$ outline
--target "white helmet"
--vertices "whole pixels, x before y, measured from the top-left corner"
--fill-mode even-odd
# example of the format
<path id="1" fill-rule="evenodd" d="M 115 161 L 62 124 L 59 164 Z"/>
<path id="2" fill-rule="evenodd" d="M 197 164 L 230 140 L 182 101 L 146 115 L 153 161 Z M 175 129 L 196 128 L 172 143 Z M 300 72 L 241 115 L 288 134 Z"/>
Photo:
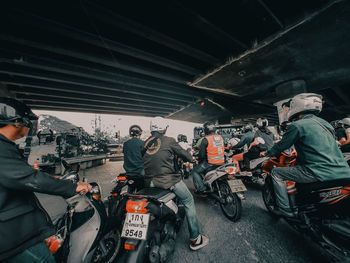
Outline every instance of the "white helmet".
<path id="1" fill-rule="evenodd" d="M 318 94 L 312 93 L 302 93 L 293 97 L 290 103 L 290 108 L 288 112 L 288 120 L 291 121 L 297 114 L 305 112 L 312 112 L 316 114 L 320 113 L 322 109 L 322 96 Z"/>
<path id="2" fill-rule="evenodd" d="M 350 126 L 350 117 L 346 117 L 348 118 L 345 118 L 338 122 L 341 123 L 339 124 Z"/>
<path id="3" fill-rule="evenodd" d="M 150 131 L 153 132 L 165 133 L 168 127 L 167 123 L 165 119 L 161 117 L 154 117 L 150 122 Z"/>
<path id="4" fill-rule="evenodd" d="M 256 122 L 257 127 L 261 128 L 262 127 L 267 127 L 268 125 L 268 120 L 265 118 L 258 118 Z"/>

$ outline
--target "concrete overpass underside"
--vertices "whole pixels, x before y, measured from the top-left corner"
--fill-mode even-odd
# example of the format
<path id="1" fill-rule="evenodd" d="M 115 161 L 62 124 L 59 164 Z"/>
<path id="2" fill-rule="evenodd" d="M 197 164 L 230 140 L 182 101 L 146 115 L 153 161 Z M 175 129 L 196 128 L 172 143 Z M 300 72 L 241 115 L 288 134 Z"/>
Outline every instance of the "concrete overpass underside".
<path id="1" fill-rule="evenodd" d="M 251 121 L 261 115 L 266 116 L 274 123 L 277 119 L 274 102 L 304 91 L 321 93 L 325 98 L 324 117 L 330 120 L 343 117 L 350 113 L 350 1 L 314 0 L 245 0 L 221 2 L 176 0 L 162 1 L 102 1 L 98 0 L 62 1 L 2 1 L 0 11 L 0 88 L 36 109 L 148 116 L 162 116 L 175 119 L 199 122 L 218 120 L 222 123 Z"/>

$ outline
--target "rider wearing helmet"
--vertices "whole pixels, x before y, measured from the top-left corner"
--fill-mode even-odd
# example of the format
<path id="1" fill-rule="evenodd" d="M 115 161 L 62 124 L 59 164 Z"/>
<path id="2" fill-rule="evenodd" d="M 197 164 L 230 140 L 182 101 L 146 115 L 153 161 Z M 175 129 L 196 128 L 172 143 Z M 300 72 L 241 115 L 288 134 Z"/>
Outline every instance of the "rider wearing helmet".
<path id="1" fill-rule="evenodd" d="M 200 137 L 197 142 L 195 146 L 193 147 L 198 150 L 199 148 L 200 150 L 200 146 L 204 137 L 205 137 L 205 135 L 204 131 L 201 131 L 200 133 Z"/>
<path id="2" fill-rule="evenodd" d="M 88 183 L 74 183 L 70 181 L 57 179 L 50 175 L 39 171 L 30 166 L 16 146 L 15 141 L 27 135 L 34 136 L 36 132 L 38 116 L 33 113 L 30 108 L 15 99 L 0 97 L 0 183 L 0 262 L 14 262 L 18 263 L 27 262 L 56 262 L 45 244 L 44 240 L 55 233 L 51 220 L 45 210 L 41 207 L 37 198 L 33 192 L 38 192 L 69 197 L 81 192 L 86 192 L 92 189 Z"/>
<path id="3" fill-rule="evenodd" d="M 262 152 L 260 156 L 275 156 L 294 145 L 298 155 L 297 165 L 292 167 L 277 167 L 272 170 L 271 177 L 273 181 L 276 197 L 276 202 L 278 206 L 275 210 L 276 214 L 287 216 L 293 216 L 291 213 L 285 180 L 289 180 L 301 183 L 309 183 L 347 178 L 350 178 L 350 170 L 348 165 L 344 159 L 341 152 L 338 147 L 334 137 L 334 130 L 328 122 L 314 115 L 322 111 L 322 96 L 314 93 L 303 93 L 295 96 L 291 101 L 288 119 L 292 122 L 289 126 L 281 141 L 275 144 L 271 149 L 266 152 Z"/>
<path id="4" fill-rule="evenodd" d="M 191 146 L 189 145 L 187 140 L 187 136 L 182 134 L 179 134 L 177 138 L 179 145 L 185 150 L 189 151 L 191 150 Z"/>
<path id="5" fill-rule="evenodd" d="M 192 162 L 192 157 L 189 152 L 185 151 L 174 139 L 165 135 L 168 126 L 165 120 L 160 117 L 156 117 L 150 122 L 151 137 L 145 141 L 145 146 L 146 152 L 144 156 L 146 179 L 151 180 L 151 185 L 165 189 L 169 189 L 173 191 L 184 205 L 189 229 L 191 242 L 190 247 L 193 250 L 197 250 L 207 245 L 209 241 L 208 237 L 199 233 L 198 221 L 193 197 L 182 179 L 181 174 L 176 172 L 174 165 L 174 160 L 175 156 L 181 157 L 186 161 Z"/>
<path id="6" fill-rule="evenodd" d="M 203 182 L 203 178 L 206 173 L 211 169 L 217 166 L 224 164 L 224 142 L 223 138 L 219 135 L 215 133 L 216 129 L 215 124 L 209 120 L 208 122 L 204 123 L 204 132 L 206 136 L 202 141 L 201 146 L 198 157 L 199 165 L 194 168 L 192 172 L 193 177 L 198 187 L 198 194 L 205 193 L 206 187 Z"/>
<path id="7" fill-rule="evenodd" d="M 243 131 L 245 132 L 241 138 L 241 139 L 238 144 L 234 145 L 236 146 L 231 147 L 231 149 L 238 149 L 242 147 L 246 147 L 248 150 L 248 148 L 253 141 L 254 139 L 254 131 L 253 133 L 254 126 L 250 123 L 248 123 L 248 124 L 244 126 Z M 242 161 L 243 159 L 243 154 L 245 153 L 240 153 L 235 155 L 232 157 L 233 165 L 234 163 L 237 168 L 239 172 L 240 170 L 239 165 L 239 161 Z"/>
<path id="8" fill-rule="evenodd" d="M 341 150 L 344 152 L 349 152 L 350 150 L 350 118 L 349 117 L 342 119 L 340 122 L 344 130 L 343 129 L 343 133 L 345 133 L 345 136 L 341 138 L 340 138 L 339 142 L 341 145 Z"/>
<path id="9" fill-rule="evenodd" d="M 123 144 L 123 148 L 124 162 L 123 167 L 126 173 L 128 178 L 134 181 L 134 185 L 139 191 L 144 185 L 144 173 L 145 175 L 143 160 L 143 148 L 144 142 L 140 139 L 142 132 L 141 126 L 136 125 L 132 125 L 129 129 L 129 134 L 131 138 Z"/>

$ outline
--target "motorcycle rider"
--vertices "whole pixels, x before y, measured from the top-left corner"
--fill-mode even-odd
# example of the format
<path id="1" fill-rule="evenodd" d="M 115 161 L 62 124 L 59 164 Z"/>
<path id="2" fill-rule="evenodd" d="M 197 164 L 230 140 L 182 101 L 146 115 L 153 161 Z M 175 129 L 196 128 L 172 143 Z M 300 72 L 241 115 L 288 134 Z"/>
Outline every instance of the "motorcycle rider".
<path id="1" fill-rule="evenodd" d="M 247 149 L 253 141 L 254 139 L 254 131 L 253 133 L 254 126 L 250 123 L 248 123 L 243 129 L 245 133 L 243 135 L 239 143 L 237 144 L 233 147 L 230 149 L 239 149 L 239 148 L 247 146 Z M 238 171 L 240 171 L 239 162 L 239 161 L 243 161 L 243 155 L 247 150 L 242 153 L 237 154 L 232 157 L 233 164 L 237 167 Z"/>
<path id="2" fill-rule="evenodd" d="M 342 152 L 350 152 L 350 118 L 348 117 L 341 120 L 340 123 L 343 127 L 345 131 L 344 130 L 345 136 L 345 137 L 340 138 L 339 143 L 341 144 L 341 148 Z"/>
<path id="3" fill-rule="evenodd" d="M 174 161 L 174 157 L 178 156 L 182 158 L 186 161 L 192 162 L 192 156 L 179 145 L 174 138 L 165 136 L 166 131 L 168 126 L 162 117 L 155 117 L 150 123 L 151 137 L 145 141 L 145 146 L 146 152 L 144 156 L 144 160 L 146 181 L 152 180 L 150 184 L 160 188 L 172 190 L 183 204 L 185 208 L 186 216 L 191 239 L 190 249 L 197 250 L 205 246 L 209 243 L 209 238 L 205 235 L 199 233 L 199 228 L 193 196 L 182 179 L 180 174 L 175 172 Z"/>
<path id="4" fill-rule="evenodd" d="M 189 145 L 187 140 L 187 136 L 183 134 L 179 134 L 177 138 L 179 144 L 184 150 L 189 151 L 191 150 L 191 146 Z"/>
<path id="5" fill-rule="evenodd" d="M 144 185 L 144 175 L 145 175 L 143 159 L 144 149 L 144 142 L 140 139 L 142 132 L 142 128 L 138 125 L 132 125 L 129 129 L 129 134 L 131 138 L 123 144 L 123 148 L 124 162 L 123 167 L 129 179 L 134 181 L 134 185 L 137 190 L 143 189 Z"/>
<path id="6" fill-rule="evenodd" d="M 204 131 L 200 132 L 200 137 L 197 142 L 195 146 L 194 145 L 194 149 L 195 149 L 199 150 L 203 139 L 205 136 L 204 132 L 202 132 Z"/>
<path id="7" fill-rule="evenodd" d="M 216 128 L 213 122 L 209 121 L 204 124 L 204 130 L 205 136 L 201 144 L 201 147 L 199 153 L 199 164 L 193 169 L 192 174 L 195 181 L 198 187 L 198 194 L 205 194 L 206 187 L 203 182 L 203 178 L 208 171 L 213 168 L 224 164 L 224 142 L 223 138 L 219 135 L 215 133 Z"/>
<path id="8" fill-rule="evenodd" d="M 59 180 L 48 174 L 37 170 L 30 166 L 25 159 L 16 146 L 15 140 L 25 137 L 28 132 L 32 136 L 36 134 L 38 117 L 24 104 L 14 99 L 1 97 L 0 102 L 0 198 L 0 261 L 5 263 L 44 262 L 50 263 L 55 261 L 44 241 L 47 238 L 55 233 L 50 217 L 40 204 L 34 192 L 58 195 L 69 197 L 79 193 L 91 191 L 91 186 L 86 183 L 80 183 L 76 184 L 70 181 Z"/>
<path id="9" fill-rule="evenodd" d="M 331 125 L 326 121 L 314 115 L 321 112 L 322 108 L 322 96 L 314 93 L 302 93 L 292 98 L 288 118 L 292 122 L 289 126 L 281 141 L 277 143 L 269 150 L 260 154 L 262 156 L 275 156 L 294 145 L 298 154 L 297 165 L 292 167 L 277 167 L 272 170 L 271 174 L 276 196 L 276 202 L 278 206 L 275 210 L 276 214 L 287 216 L 294 216 L 291 212 L 285 180 L 289 180 L 301 183 L 311 183 L 321 181 L 326 181 L 346 178 L 350 178 L 350 169 L 337 145 L 334 135 L 334 131 Z"/>

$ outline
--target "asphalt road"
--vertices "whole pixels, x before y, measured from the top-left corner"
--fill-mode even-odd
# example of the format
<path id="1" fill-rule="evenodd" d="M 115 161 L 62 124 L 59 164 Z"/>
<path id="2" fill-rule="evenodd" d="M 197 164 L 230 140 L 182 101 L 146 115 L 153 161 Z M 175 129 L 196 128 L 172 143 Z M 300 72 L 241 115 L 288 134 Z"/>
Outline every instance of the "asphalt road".
<path id="1" fill-rule="evenodd" d="M 223 214 L 219 205 L 212 200 L 195 196 L 195 201 L 201 232 L 206 234 L 210 237 L 210 242 L 208 246 L 198 251 L 194 252 L 190 251 L 189 246 L 189 234 L 187 228 L 187 223 L 185 222 L 177 238 L 175 251 L 168 262 L 174 263 L 197 262 L 218 262 L 222 263 L 227 262 L 266 262 L 270 263 L 285 262 L 295 263 L 312 262 L 330 262 L 319 247 L 314 245 L 309 239 L 306 239 L 293 229 L 282 219 L 275 219 L 270 216 L 264 206 L 260 190 L 249 187 L 246 193 L 246 200 L 242 200 L 242 217 L 239 221 L 234 223 L 228 220 Z M 108 162 L 104 165 L 88 169 L 83 173 L 89 182 L 96 181 L 101 185 L 104 197 L 108 196 L 109 192 L 113 187 L 111 181 L 119 172 L 123 171 L 122 166 L 123 162 L 119 161 L 117 162 Z M 64 200 L 59 197 L 49 197 L 45 195 L 40 195 L 40 200 L 49 211 L 51 215 L 55 217 L 64 211 Z M 193 191 L 192 180 L 185 180 L 191 191 Z"/>

